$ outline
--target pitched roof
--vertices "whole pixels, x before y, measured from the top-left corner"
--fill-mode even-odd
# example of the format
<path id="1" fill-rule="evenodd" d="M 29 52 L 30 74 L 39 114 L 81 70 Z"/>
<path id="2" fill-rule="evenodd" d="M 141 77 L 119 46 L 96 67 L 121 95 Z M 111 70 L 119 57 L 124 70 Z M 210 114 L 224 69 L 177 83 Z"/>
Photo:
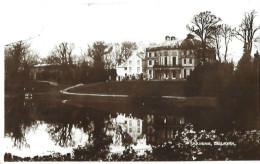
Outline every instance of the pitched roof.
<path id="1" fill-rule="evenodd" d="M 177 40 L 167 40 L 165 41 L 160 43 L 153 46 L 149 47 L 146 49 L 147 51 L 152 50 L 160 50 L 177 49 L 179 47 L 178 42 Z"/>
<path id="2" fill-rule="evenodd" d="M 117 67 L 124 67 L 122 68 L 126 67 L 126 62 L 123 63 Z"/>

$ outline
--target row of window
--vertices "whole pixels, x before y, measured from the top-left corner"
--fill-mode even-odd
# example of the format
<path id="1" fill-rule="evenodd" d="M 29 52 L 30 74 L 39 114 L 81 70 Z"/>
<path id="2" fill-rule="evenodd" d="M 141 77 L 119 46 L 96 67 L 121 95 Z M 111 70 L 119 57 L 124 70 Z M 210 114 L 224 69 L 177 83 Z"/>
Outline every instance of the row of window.
<path id="1" fill-rule="evenodd" d="M 192 64 L 192 58 L 184 58 L 183 60 L 183 64 Z"/>
<path id="2" fill-rule="evenodd" d="M 140 128 L 137 128 L 137 133 L 140 133 Z M 129 132 L 132 132 L 132 128 L 129 128 Z"/>
<path id="3" fill-rule="evenodd" d="M 129 65 L 132 65 L 132 61 L 130 59 L 129 61 Z M 137 65 L 140 65 L 140 60 L 137 60 Z"/>
<path id="4" fill-rule="evenodd" d="M 171 65 L 177 65 L 177 62 L 176 57 L 170 57 L 172 58 L 164 57 L 160 57 L 159 60 L 160 65 L 170 66 Z M 193 64 L 193 62 L 192 58 L 184 58 L 183 60 L 183 64 Z M 148 66 L 153 66 L 154 64 L 154 60 L 149 60 L 148 62 Z M 140 60 L 137 60 L 137 64 L 140 65 Z M 130 59 L 129 64 L 130 65 L 132 65 L 132 61 Z M 132 69 L 131 67 L 130 67 L 129 68 L 130 73 Z M 140 72 L 140 67 L 138 67 L 139 71 L 137 72 Z M 126 71 L 126 68 L 125 69 Z"/>
<path id="5" fill-rule="evenodd" d="M 191 54 L 194 52 L 191 50 L 186 50 L 188 51 L 183 51 L 183 53 L 180 51 L 178 51 L 180 55 L 184 55 Z M 149 52 L 148 55 L 148 57 L 156 57 L 157 53 L 155 52 Z M 169 53 L 169 51 L 164 51 L 162 52 L 161 51 L 161 55 L 163 52 L 163 54 L 167 55 L 171 55 Z M 176 54 L 176 51 L 174 51 L 173 54 Z"/>
<path id="6" fill-rule="evenodd" d="M 132 126 L 132 120 L 129 120 L 129 126 Z M 140 120 L 137 120 L 137 126 L 140 126 Z M 125 121 L 125 123 L 126 123 L 126 122 Z"/>
<path id="7" fill-rule="evenodd" d="M 160 57 L 159 59 L 160 61 L 158 62 L 162 65 L 168 66 L 173 65 L 174 67 L 177 63 L 176 62 L 176 57 L 170 57 L 172 58 L 166 57 Z"/>
<path id="8" fill-rule="evenodd" d="M 155 56 L 156 58 L 156 52 L 152 53 L 150 53 L 152 52 L 148 53 L 148 57 L 154 57 Z"/>
<path id="9" fill-rule="evenodd" d="M 161 66 L 162 65 L 169 66 L 173 66 L 177 65 L 176 58 L 177 57 L 172 57 L 170 61 L 168 57 L 161 57 L 159 62 Z M 193 62 L 192 58 L 184 58 L 183 60 L 183 64 L 193 64 Z M 149 60 L 148 62 L 148 66 L 153 66 L 154 64 L 154 60 Z"/>
<path id="10" fill-rule="evenodd" d="M 129 67 L 129 73 L 132 73 L 132 67 Z M 140 73 L 140 67 L 137 67 L 137 73 Z M 127 67 L 125 67 L 125 72 L 127 69 Z"/>

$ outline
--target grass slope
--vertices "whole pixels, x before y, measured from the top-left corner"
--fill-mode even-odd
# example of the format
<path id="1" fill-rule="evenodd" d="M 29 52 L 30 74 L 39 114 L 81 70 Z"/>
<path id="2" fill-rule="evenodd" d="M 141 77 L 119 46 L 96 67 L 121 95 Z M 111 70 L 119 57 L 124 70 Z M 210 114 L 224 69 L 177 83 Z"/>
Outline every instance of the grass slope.
<path id="1" fill-rule="evenodd" d="M 184 86 L 185 82 L 179 81 L 128 81 L 126 82 L 113 82 L 99 83 L 89 84 L 71 89 L 68 90 L 68 92 L 78 93 L 103 94 L 117 94 L 128 95 L 149 96 L 162 96 L 160 95 L 169 96 L 184 96 Z"/>

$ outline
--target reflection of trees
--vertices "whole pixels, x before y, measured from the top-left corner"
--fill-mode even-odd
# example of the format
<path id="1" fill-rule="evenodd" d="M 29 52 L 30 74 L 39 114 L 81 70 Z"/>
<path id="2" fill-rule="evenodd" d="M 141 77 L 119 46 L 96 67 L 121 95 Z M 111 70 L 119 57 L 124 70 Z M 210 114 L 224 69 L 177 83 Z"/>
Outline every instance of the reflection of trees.
<path id="1" fill-rule="evenodd" d="M 93 124 L 87 110 L 74 107 L 64 106 L 59 106 L 53 111 L 51 115 L 47 115 L 48 118 L 47 122 L 50 124 L 47 126 L 47 130 L 51 138 L 54 142 L 60 146 L 65 147 L 70 146 L 74 146 L 75 144 L 73 140 L 73 136 L 74 134 L 73 130 L 76 128 L 81 129 L 86 133 L 90 133 L 93 129 Z"/>
<path id="2" fill-rule="evenodd" d="M 112 142 L 112 140 L 111 136 L 108 136 L 107 133 L 111 124 L 109 120 L 109 116 L 107 113 L 99 112 L 92 112 L 90 113 L 89 113 L 94 125 L 94 129 L 95 130 L 91 131 L 90 138 L 90 142 L 88 143 L 83 147 L 79 147 L 76 149 L 74 149 L 74 160 L 85 160 L 94 161 L 103 160 L 107 160 L 107 156 L 109 152 L 109 146 Z"/>
<path id="3" fill-rule="evenodd" d="M 73 125 L 69 123 L 69 124 L 50 125 L 48 125 L 48 132 L 50 135 L 52 140 L 57 144 L 58 144 L 63 147 L 72 146 L 74 146 L 74 143 L 72 141 L 72 129 Z"/>
<path id="4" fill-rule="evenodd" d="M 104 153 L 103 150 L 105 150 L 110 143 L 110 137 L 107 136 L 106 133 L 111 127 L 111 123 L 109 120 L 109 115 L 105 113 L 98 111 L 81 108 L 66 106 L 60 106 L 51 114 L 47 121 L 49 124 L 47 130 L 51 138 L 54 142 L 60 146 L 64 147 L 71 146 L 76 146 L 73 140 L 74 132 L 75 128 L 83 129 L 83 131 L 89 135 L 88 140 L 85 147 L 83 147 L 84 151 L 96 152 L 97 157 L 99 153 Z M 83 158 L 91 158 L 86 156 Z"/>
<path id="5" fill-rule="evenodd" d="M 119 130 L 122 140 L 122 142 L 123 146 L 128 147 L 132 144 L 133 144 L 133 139 L 127 132 L 122 130 L 121 126 L 119 126 Z"/>
<path id="6" fill-rule="evenodd" d="M 25 146 L 25 147 L 29 147 L 26 140 L 25 135 L 26 134 L 28 129 L 35 125 L 37 126 L 35 120 L 30 114 L 31 107 L 24 106 L 24 102 L 22 101 L 18 98 L 14 98 L 10 99 L 5 99 L 5 135 L 9 137 L 14 140 L 14 146 L 20 148 L 20 149 Z"/>

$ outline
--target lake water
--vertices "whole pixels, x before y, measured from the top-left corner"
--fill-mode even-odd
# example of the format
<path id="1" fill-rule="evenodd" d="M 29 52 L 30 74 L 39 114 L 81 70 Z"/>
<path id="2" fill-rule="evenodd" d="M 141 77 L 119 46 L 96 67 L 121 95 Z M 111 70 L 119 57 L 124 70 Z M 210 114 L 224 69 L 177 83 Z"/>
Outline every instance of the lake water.
<path id="1" fill-rule="evenodd" d="M 109 136 L 112 138 L 112 142 L 109 146 L 110 153 L 122 153 L 125 149 L 127 145 L 131 145 L 139 154 L 147 150 L 151 150 L 151 146 L 165 142 L 173 138 L 176 130 L 180 128 L 184 125 L 185 121 L 184 117 L 173 114 L 135 113 L 134 112 L 122 113 L 120 111 L 111 113 L 105 111 L 81 107 L 81 108 L 60 103 L 61 104 L 52 104 L 48 102 L 28 100 L 22 101 L 18 98 L 16 99 L 6 99 L 5 110 L 5 137 L 4 141 L 5 145 L 5 152 L 21 157 L 29 157 L 49 155 L 57 153 L 64 154 L 73 153 L 73 149 L 84 146 L 91 143 L 96 139 L 95 135 L 100 135 L 104 137 Z M 102 128 L 103 132 L 100 131 Z"/>
<path id="2" fill-rule="evenodd" d="M 209 125 L 208 121 L 198 116 L 199 110 L 194 110 L 184 111 L 180 113 L 168 112 L 161 108 L 151 110 L 147 109 L 143 111 L 133 109 L 131 112 L 120 112 L 125 110 L 116 109 L 112 113 L 106 110 L 89 108 L 70 105 L 54 100 L 44 100 L 24 99 L 20 97 L 5 99 L 5 126 L 4 151 L 6 154 L 5 158 L 8 162 L 15 160 L 10 155 L 24 158 L 29 157 L 36 160 L 43 156 L 46 156 L 45 160 L 51 160 L 57 156 L 64 156 L 63 160 L 69 160 L 73 158 L 76 160 L 124 160 L 160 160 L 222 160 L 233 159 L 237 160 L 254 159 L 259 159 L 260 155 L 260 131 L 255 130 L 244 132 L 234 131 L 230 131 L 225 134 L 219 133 L 213 129 L 205 131 L 201 130 Z M 111 157 L 112 154 L 120 155 L 125 154 L 122 158 L 118 156 Z M 136 157 L 144 155 L 142 159 Z M 202 113 L 208 117 L 204 110 Z M 198 124 L 201 120 L 203 124 Z M 189 124 L 193 121 L 194 124 Z M 190 119 L 198 118 L 194 120 Z"/>

